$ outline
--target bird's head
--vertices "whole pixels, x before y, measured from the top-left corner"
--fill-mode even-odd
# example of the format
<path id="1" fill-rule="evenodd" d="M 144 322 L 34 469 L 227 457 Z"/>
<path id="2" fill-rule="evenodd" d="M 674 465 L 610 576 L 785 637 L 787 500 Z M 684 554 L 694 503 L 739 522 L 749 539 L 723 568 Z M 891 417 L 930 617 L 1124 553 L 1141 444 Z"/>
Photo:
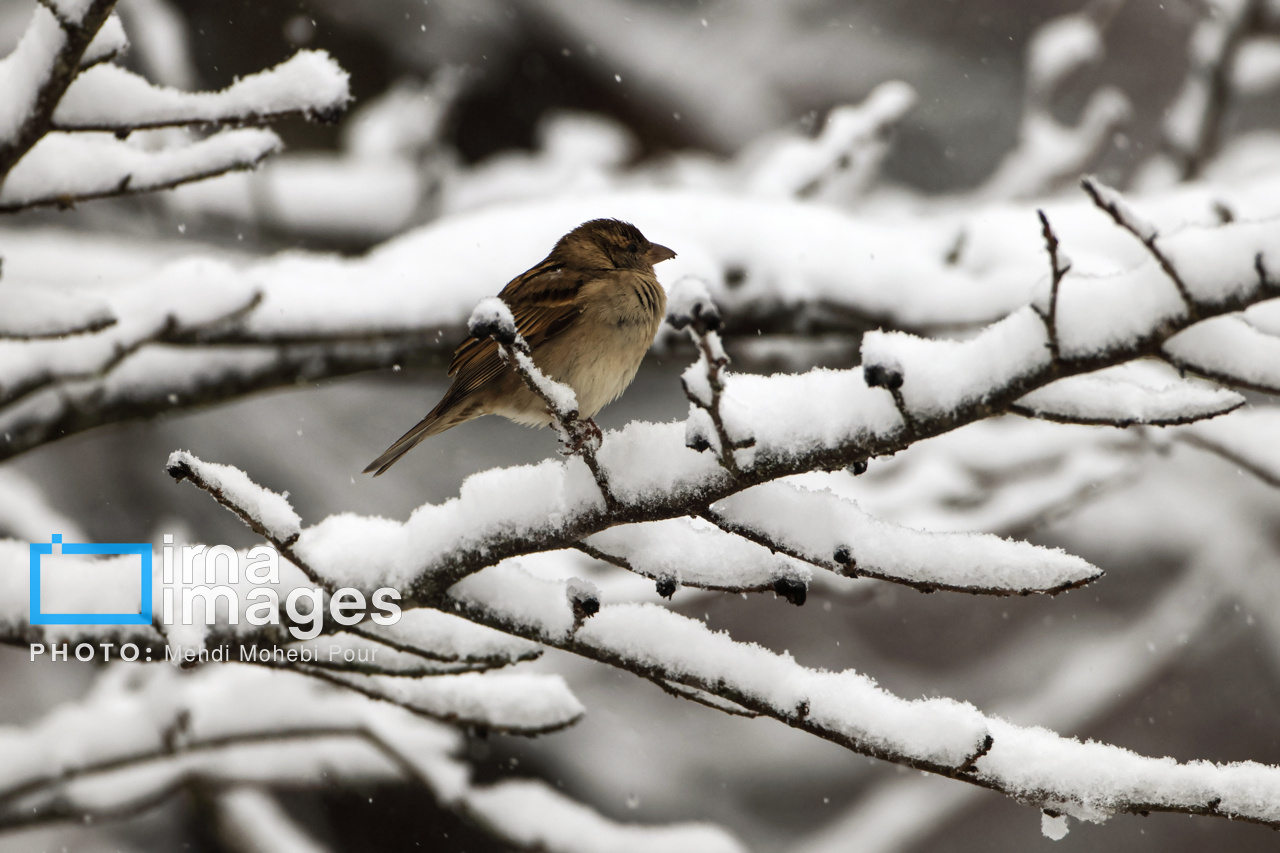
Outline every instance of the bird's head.
<path id="1" fill-rule="evenodd" d="M 613 219 L 597 219 L 582 224 L 561 238 L 552 253 L 552 257 L 570 267 L 585 269 L 631 269 L 645 271 L 651 270 L 653 265 L 676 256 L 670 248 L 650 242 L 633 224 Z"/>

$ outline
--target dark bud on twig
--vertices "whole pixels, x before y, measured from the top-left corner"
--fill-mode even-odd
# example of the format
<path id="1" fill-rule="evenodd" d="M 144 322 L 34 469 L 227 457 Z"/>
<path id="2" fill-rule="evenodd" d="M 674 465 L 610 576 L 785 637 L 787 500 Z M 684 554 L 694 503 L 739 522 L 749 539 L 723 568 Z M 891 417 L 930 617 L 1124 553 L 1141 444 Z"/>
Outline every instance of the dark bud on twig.
<path id="1" fill-rule="evenodd" d="M 576 623 L 579 623 L 600 611 L 600 602 L 599 589 L 592 583 L 576 578 L 567 583 L 566 590 Z"/>
<path id="2" fill-rule="evenodd" d="M 850 548 L 845 545 L 841 545 L 834 551 L 834 560 L 838 563 L 845 566 L 850 566 L 854 565 L 854 557 Z"/>
<path id="3" fill-rule="evenodd" d="M 666 599 L 671 599 L 678 586 L 676 579 L 670 576 L 664 576 L 657 579 L 656 584 L 656 591 L 659 596 Z"/>
<path id="4" fill-rule="evenodd" d="M 166 472 L 177 482 L 181 482 L 186 479 L 193 478 L 193 472 L 187 463 L 179 461 L 169 464 L 166 468 Z"/>
<path id="5" fill-rule="evenodd" d="M 868 468 L 868 462 L 865 460 L 857 460 L 846 468 L 853 476 L 858 476 L 866 472 Z"/>
<path id="6" fill-rule="evenodd" d="M 867 364 L 863 366 L 864 380 L 869 387 L 881 387 L 891 390 L 899 389 L 903 383 L 903 375 L 900 367 L 895 365 L 875 364 Z"/>
<path id="7" fill-rule="evenodd" d="M 797 606 L 801 606 L 805 603 L 807 596 L 807 586 L 802 582 L 793 578 L 779 577 L 774 582 L 773 587 L 776 594 Z"/>
<path id="8" fill-rule="evenodd" d="M 687 443 L 688 447 L 698 452 L 704 452 L 712 448 L 712 446 L 706 437 L 699 434 L 691 437 Z"/>
<path id="9" fill-rule="evenodd" d="M 724 324 L 716 304 L 704 292 L 685 299 L 671 301 L 666 321 L 674 328 L 680 330 L 690 326 L 700 335 L 704 335 L 710 331 L 718 331 Z"/>
<path id="10" fill-rule="evenodd" d="M 496 320 L 492 322 L 486 321 L 472 324 L 470 330 L 472 337 L 483 339 L 494 338 L 498 343 L 508 346 L 513 345 L 515 337 L 510 328 L 504 324 Z"/>

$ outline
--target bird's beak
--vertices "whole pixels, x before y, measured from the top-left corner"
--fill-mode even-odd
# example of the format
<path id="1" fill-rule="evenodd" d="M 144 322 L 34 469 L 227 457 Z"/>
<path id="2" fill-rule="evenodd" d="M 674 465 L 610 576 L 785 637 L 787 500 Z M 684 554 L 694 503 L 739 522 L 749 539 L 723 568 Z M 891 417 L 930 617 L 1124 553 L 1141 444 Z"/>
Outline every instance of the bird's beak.
<path id="1" fill-rule="evenodd" d="M 645 256 L 646 260 L 652 265 L 671 259 L 676 257 L 676 253 L 667 247 L 659 244 L 650 244 Z"/>

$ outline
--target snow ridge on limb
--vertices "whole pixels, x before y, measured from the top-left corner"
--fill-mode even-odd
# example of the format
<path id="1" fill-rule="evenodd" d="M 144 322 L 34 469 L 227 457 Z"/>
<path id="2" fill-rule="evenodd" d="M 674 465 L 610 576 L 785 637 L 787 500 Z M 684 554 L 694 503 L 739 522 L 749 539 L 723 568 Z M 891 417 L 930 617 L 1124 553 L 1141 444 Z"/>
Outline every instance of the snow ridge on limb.
<path id="1" fill-rule="evenodd" d="M 1280 395 L 1280 337 L 1262 331 L 1237 314 L 1208 319 L 1180 333 L 1164 343 L 1162 354 L 1173 366 L 1233 387 Z"/>
<path id="2" fill-rule="evenodd" d="M 13 212 L 40 206 L 68 206 L 80 201 L 160 190 L 233 171 L 253 168 L 265 157 L 279 150 L 282 144 L 278 136 L 268 129 L 247 128 L 225 131 L 187 144 L 150 151 L 108 134 L 49 135 L 40 140 L 12 170 L 0 191 L 0 212 Z M 69 161 L 81 164 L 75 169 L 67 169 Z"/>
<path id="3" fill-rule="evenodd" d="M 862 511 L 855 503 L 825 491 L 813 491 L 786 483 L 769 483 L 754 487 L 718 502 L 709 509 L 705 517 L 722 528 L 783 553 L 846 576 L 864 576 L 903 584 L 928 592 L 942 590 L 999 595 L 1055 594 L 1085 585 L 1101 577 L 1103 572 L 1080 558 L 1061 551 L 981 533 L 931 532 L 915 530 L 875 518 Z"/>
<path id="4" fill-rule="evenodd" d="M 687 519 L 670 520 L 614 527 L 586 537 L 577 547 L 593 557 L 655 580 L 660 596 L 669 597 L 681 586 L 729 592 L 755 592 L 772 590 L 800 605 L 813 572 L 807 565 L 738 536 L 728 535 L 704 523 L 700 524 Z"/>
<path id="5" fill-rule="evenodd" d="M 486 788 L 474 788 L 462 799 L 462 810 L 469 819 L 521 850 L 536 850 L 551 853 L 746 853 L 747 849 L 724 829 L 711 823 L 693 822 L 656 826 L 615 822 L 572 800 L 539 780 L 508 780 Z"/>
<path id="6" fill-rule="evenodd" d="M 189 479 L 210 493 L 221 503 L 236 510 L 254 531 L 275 542 L 289 544 L 296 540 L 301 529 L 301 519 L 289 503 L 287 496 L 272 491 L 256 484 L 242 471 L 231 466 L 206 462 L 186 451 L 173 451 L 166 464 L 166 471 L 178 481 Z"/>
<path id="7" fill-rule="evenodd" d="M 1133 371 L 1123 370 L 1127 365 L 1094 374 L 1065 378 L 1035 391 L 1019 399 L 1010 410 L 1024 416 L 1064 423 L 1108 425 L 1122 427 L 1134 424 L 1165 426 L 1189 423 L 1226 414 L 1244 405 L 1246 398 L 1233 391 L 1178 379 L 1162 377 L 1156 381 L 1133 375 Z"/>
<path id="8" fill-rule="evenodd" d="M 332 122 L 351 99 L 347 73 L 323 50 L 303 50 L 279 65 L 242 78 L 219 92 L 190 92 L 154 85 L 139 75 L 115 65 L 99 65 L 80 74 L 65 93 L 53 115 L 53 128 L 62 131 L 125 131 L 179 125 L 236 125 L 259 124 L 294 115 Z"/>
<path id="9" fill-rule="evenodd" d="M 165 189 L 232 171 L 251 168 L 282 145 L 275 133 L 260 129 L 229 130 L 201 140 L 149 150 L 125 139 L 134 130 L 175 125 L 201 125 L 208 128 L 263 123 L 292 114 L 320 120 L 333 120 L 350 101 L 347 74 L 323 51 L 303 51 L 276 67 L 241 79 L 220 93 L 190 93 L 154 86 L 138 75 L 107 62 L 127 47 L 127 38 L 113 10 L 116 0 L 42 0 L 16 49 L 0 63 L 0 179 L 0 212 L 12 212 L 45 205 L 68 206 L 80 201 Z M 79 131 L 109 131 L 101 134 L 83 134 Z"/>

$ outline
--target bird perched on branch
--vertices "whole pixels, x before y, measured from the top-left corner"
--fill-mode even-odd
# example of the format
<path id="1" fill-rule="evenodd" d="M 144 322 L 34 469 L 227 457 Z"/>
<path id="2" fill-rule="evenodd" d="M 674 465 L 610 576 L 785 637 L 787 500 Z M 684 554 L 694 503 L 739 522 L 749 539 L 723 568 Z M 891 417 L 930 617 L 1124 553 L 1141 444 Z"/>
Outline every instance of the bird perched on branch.
<path id="1" fill-rule="evenodd" d="M 670 248 L 650 242 L 634 225 L 614 219 L 597 219 L 582 224 L 559 239 L 547 258 L 507 284 L 498 296 L 510 309 L 539 369 L 550 378 L 569 385 L 576 393 L 580 417 L 590 418 L 629 386 L 664 317 L 667 296 L 655 277 L 654 264 L 676 256 Z M 480 416 L 496 413 L 523 425 L 544 426 L 552 422 L 545 405 L 502 360 L 494 340 L 470 338 L 457 349 L 448 373 L 455 378 L 447 393 L 427 415 L 364 470 L 379 476 L 423 439 Z"/>

